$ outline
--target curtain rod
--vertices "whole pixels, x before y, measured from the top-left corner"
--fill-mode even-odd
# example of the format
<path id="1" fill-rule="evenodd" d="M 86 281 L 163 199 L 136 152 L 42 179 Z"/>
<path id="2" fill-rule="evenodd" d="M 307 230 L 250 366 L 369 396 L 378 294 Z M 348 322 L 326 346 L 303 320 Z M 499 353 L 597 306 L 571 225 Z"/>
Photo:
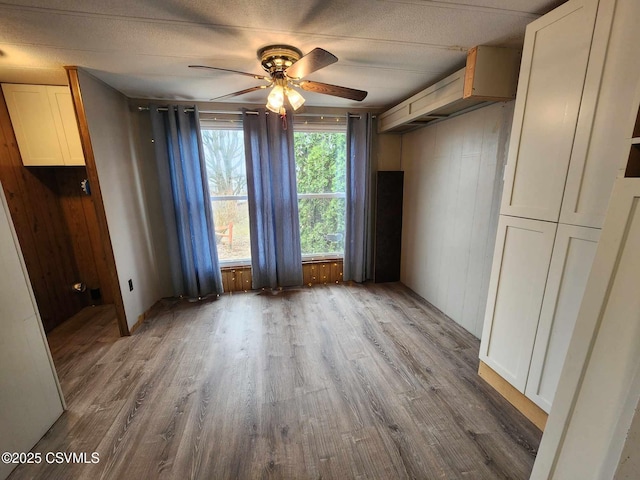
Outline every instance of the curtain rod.
<path id="1" fill-rule="evenodd" d="M 235 114 L 239 115 L 243 112 L 229 111 L 210 111 L 205 112 L 200 113 L 223 114 Z M 137 108 L 139 112 L 145 111 L 149 111 L 151 107 L 145 106 L 138 106 Z M 194 112 L 196 108 L 192 107 L 186 107 L 184 112 Z M 163 106 L 157 108 L 158 111 L 167 111 L 170 109 L 167 107 L 161 107 Z M 258 114 L 258 111 L 247 111 L 246 114 Z"/>
<path id="2" fill-rule="evenodd" d="M 341 115 L 337 115 L 329 113 L 299 113 L 301 114 L 294 114 L 299 117 L 336 117 Z M 207 114 L 217 114 L 242 115 L 243 111 L 203 111 L 200 113 Z M 137 108 L 139 112 L 145 111 L 149 111 L 151 107 L 145 106 L 138 106 Z M 260 113 L 256 111 L 247 111 L 244 113 L 251 115 L 256 115 Z M 195 111 L 195 108 L 191 107 L 184 108 L 186 112 L 191 112 Z M 356 114 L 349 114 L 349 118 L 360 118 L 360 115 Z M 168 111 L 168 107 L 158 107 L 158 111 Z M 267 110 L 266 114 L 270 114 Z M 374 119 L 376 115 L 372 115 Z"/>

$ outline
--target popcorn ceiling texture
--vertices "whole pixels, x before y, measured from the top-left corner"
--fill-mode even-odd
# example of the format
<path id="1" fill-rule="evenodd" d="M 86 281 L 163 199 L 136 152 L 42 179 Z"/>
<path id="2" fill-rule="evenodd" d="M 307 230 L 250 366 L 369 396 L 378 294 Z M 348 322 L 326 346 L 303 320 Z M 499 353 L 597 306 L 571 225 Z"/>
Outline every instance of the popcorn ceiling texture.
<path id="1" fill-rule="evenodd" d="M 467 49 L 480 44 L 520 47 L 526 24 L 562 2 L 555 0 L 462 0 L 458 1 L 396 0 L 355 0 L 347 2 L 332 0 L 217 1 L 155 0 L 128 1 L 14 0 L 0 4 L 3 27 L 0 33 L 0 82 L 12 83 L 66 84 L 63 65 L 74 65 L 88 69 L 92 74 L 129 97 L 204 101 L 255 85 L 256 80 L 238 75 L 187 69 L 188 64 L 203 64 L 261 74 L 256 49 L 275 42 L 292 44 L 306 53 L 317 46 L 335 53 L 339 62 L 309 76 L 312 80 L 366 90 L 370 95 L 361 103 L 313 93 L 306 95 L 308 106 L 359 107 L 381 108 L 391 106 L 463 66 Z M 263 90 L 228 101 L 260 104 L 266 96 Z"/>

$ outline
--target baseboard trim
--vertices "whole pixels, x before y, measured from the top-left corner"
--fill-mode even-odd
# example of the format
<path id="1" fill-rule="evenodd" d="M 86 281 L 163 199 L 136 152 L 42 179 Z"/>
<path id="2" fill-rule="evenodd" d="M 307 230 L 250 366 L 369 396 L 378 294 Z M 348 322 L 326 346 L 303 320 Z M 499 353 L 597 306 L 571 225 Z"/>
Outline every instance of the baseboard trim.
<path id="1" fill-rule="evenodd" d="M 130 334 L 132 334 L 142 325 L 144 321 L 149 315 L 153 307 L 154 306 L 152 306 L 140 315 L 139 315 L 137 320 L 135 324 L 130 328 Z"/>
<path id="2" fill-rule="evenodd" d="M 543 432 L 546 425 L 548 414 L 523 394 L 514 387 L 487 365 L 480 361 L 478 375 L 482 378 L 516 408 L 538 428 Z"/>

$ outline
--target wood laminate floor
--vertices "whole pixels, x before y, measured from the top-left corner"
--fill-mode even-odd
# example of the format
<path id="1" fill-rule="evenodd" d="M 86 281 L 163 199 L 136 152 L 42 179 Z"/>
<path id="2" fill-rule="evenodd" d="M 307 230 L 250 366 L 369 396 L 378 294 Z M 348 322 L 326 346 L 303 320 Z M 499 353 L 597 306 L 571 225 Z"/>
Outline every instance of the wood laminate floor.
<path id="1" fill-rule="evenodd" d="M 19 466 L 10 479 L 374 479 L 527 479 L 531 470 L 541 433 L 477 376 L 479 341 L 400 284 L 322 286 L 271 293 L 229 294 L 209 303 L 160 302 L 145 323 L 129 338 L 118 338 L 112 309 L 92 307 L 52 332 L 49 341 L 69 408 L 36 446 L 34 452 L 99 452 L 98 464 L 47 464 Z"/>

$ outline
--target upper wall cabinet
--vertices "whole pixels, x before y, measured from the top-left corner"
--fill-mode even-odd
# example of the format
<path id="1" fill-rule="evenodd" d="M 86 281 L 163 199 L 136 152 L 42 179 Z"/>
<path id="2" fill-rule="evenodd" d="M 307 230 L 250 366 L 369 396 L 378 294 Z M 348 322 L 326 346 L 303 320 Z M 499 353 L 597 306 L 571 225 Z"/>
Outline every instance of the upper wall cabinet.
<path id="1" fill-rule="evenodd" d="M 80 140 L 74 109 L 69 88 L 64 86 L 27 85 L 17 84 L 3 84 L 2 88 L 16 136 L 23 164 L 27 166 L 63 166 L 84 165 L 85 161 Z"/>
<path id="2" fill-rule="evenodd" d="M 558 222 L 576 130 L 580 116 L 583 112 L 581 108 L 598 4 L 598 0 L 572 0 L 532 23 L 527 27 L 506 171 L 501 213 L 521 217 Z"/>

